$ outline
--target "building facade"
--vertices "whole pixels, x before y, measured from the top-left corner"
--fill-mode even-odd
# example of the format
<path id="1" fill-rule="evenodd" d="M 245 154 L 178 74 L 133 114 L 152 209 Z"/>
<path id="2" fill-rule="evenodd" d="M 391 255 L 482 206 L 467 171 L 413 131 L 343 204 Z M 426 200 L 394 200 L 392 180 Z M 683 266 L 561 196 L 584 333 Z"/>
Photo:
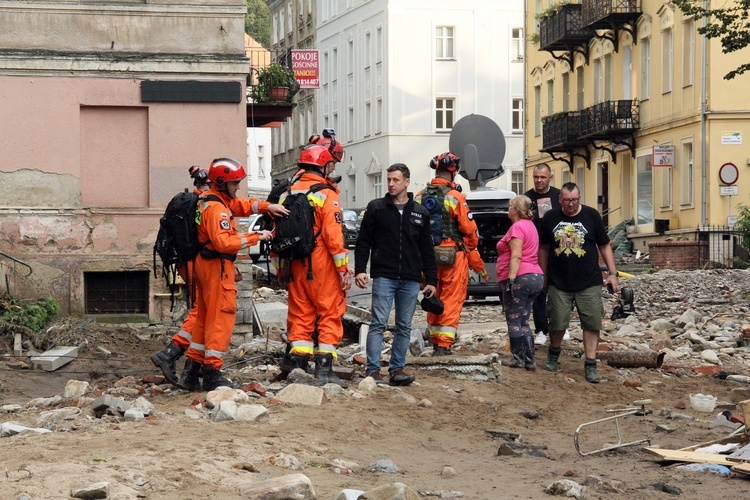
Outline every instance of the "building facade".
<path id="1" fill-rule="evenodd" d="M 671 3 L 654 0 L 584 0 L 560 3 L 544 0 L 526 0 L 527 56 L 526 92 L 529 104 L 526 140 L 528 178 L 534 166 L 542 162 L 552 165 L 556 186 L 571 180 L 581 187 L 582 201 L 600 210 L 609 226 L 632 220 L 634 250 L 648 251 L 647 242 L 660 238 L 689 236 L 704 226 L 730 226 L 739 202 L 745 202 L 750 185 L 750 101 L 744 96 L 750 75 L 724 80 L 724 75 L 750 56 L 748 49 L 731 55 L 723 54 L 720 40 L 709 40 L 696 33 L 703 21 L 685 15 Z"/>
<path id="2" fill-rule="evenodd" d="M 170 301 L 162 279 L 152 275 L 152 250 L 163 209 L 174 194 L 193 185 L 187 168 L 196 163 L 206 168 L 214 157 L 246 158 L 247 151 L 245 83 L 249 69 L 243 48 L 245 1 L 237 0 L 134 2 L 130 1 L 28 2 L 0 1 L 0 117 L 0 183 L 4 188 L 0 212 L 0 245 L 4 252 L 30 265 L 33 273 L 18 282 L 15 293 L 22 297 L 54 296 L 61 303 L 60 314 L 136 314 L 158 322 L 170 320 Z"/>
<path id="3" fill-rule="evenodd" d="M 524 43 L 522 2 L 470 2 L 373 0 L 351 2 L 344 6 L 337 2 L 318 2 L 318 38 L 321 55 L 321 88 L 318 94 L 318 117 L 322 127 L 334 128 L 346 148 L 346 157 L 339 173 L 344 177 L 340 185 L 344 206 L 361 207 L 386 192 L 385 171 L 390 164 L 402 161 L 412 169 L 412 190 L 417 191 L 435 174 L 428 167 L 431 157 L 449 149 L 449 136 L 454 124 L 465 115 L 478 114 L 487 116 L 503 130 L 507 149 L 503 164 L 508 173 L 489 184 L 511 190 L 514 171 L 523 178 Z"/>

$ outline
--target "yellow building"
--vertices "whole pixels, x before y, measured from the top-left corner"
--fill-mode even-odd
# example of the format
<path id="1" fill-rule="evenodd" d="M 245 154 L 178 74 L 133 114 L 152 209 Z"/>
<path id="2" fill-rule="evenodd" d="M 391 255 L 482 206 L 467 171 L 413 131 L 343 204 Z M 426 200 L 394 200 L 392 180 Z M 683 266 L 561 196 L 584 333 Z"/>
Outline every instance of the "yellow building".
<path id="1" fill-rule="evenodd" d="M 708 40 L 696 32 L 704 20 L 686 16 L 671 3 L 658 0 L 581 0 L 563 3 L 550 0 L 526 0 L 527 51 L 527 127 L 526 131 L 527 179 L 530 187 L 532 167 L 543 162 L 553 167 L 555 186 L 571 180 L 579 185 L 584 203 L 600 210 L 610 227 L 632 218 L 635 226 L 632 236 L 635 250 L 647 250 L 648 241 L 667 237 L 692 239 L 698 228 L 731 225 L 739 203 L 750 204 L 750 74 L 726 81 L 723 75 L 750 59 L 750 50 L 724 55 L 719 39 Z"/>

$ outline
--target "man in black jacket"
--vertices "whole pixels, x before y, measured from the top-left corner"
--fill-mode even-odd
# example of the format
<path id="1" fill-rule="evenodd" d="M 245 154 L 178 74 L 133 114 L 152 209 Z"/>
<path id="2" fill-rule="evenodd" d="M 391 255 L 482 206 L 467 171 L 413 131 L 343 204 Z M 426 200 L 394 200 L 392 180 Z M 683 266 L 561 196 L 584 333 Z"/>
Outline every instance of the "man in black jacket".
<path id="1" fill-rule="evenodd" d="M 366 346 L 367 361 L 365 374 L 379 381 L 383 379 L 380 373 L 380 359 L 384 332 L 387 327 L 391 308 L 395 299 L 395 315 L 396 323 L 389 366 L 389 384 L 395 386 L 411 385 L 415 377 L 404 372 L 406 354 L 410 341 L 411 326 L 423 273 L 427 282 L 423 290 L 425 297 L 434 295 L 437 282 L 437 267 L 430 230 L 429 211 L 421 205 L 414 202 L 412 193 L 406 192 L 410 181 L 409 167 L 401 163 L 395 163 L 387 169 L 388 194 L 381 198 L 370 201 L 365 212 L 355 250 L 355 283 L 361 288 L 365 288 L 368 282 L 367 265 L 371 256 L 370 273 L 373 277 L 372 320 L 369 328 Z"/>

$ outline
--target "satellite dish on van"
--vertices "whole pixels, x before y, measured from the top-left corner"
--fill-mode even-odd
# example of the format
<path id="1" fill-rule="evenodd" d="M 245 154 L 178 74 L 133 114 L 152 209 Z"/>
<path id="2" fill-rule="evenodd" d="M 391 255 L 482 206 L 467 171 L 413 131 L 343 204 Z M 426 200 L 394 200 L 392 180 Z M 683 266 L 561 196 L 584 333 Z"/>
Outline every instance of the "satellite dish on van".
<path id="1" fill-rule="evenodd" d="M 505 171 L 502 165 L 506 150 L 504 134 L 498 125 L 487 116 L 472 114 L 463 117 L 456 122 L 450 134 L 449 143 L 449 150 L 461 158 L 461 168 L 460 175 L 469 181 L 471 189 L 483 186 L 491 180 L 503 175 Z"/>

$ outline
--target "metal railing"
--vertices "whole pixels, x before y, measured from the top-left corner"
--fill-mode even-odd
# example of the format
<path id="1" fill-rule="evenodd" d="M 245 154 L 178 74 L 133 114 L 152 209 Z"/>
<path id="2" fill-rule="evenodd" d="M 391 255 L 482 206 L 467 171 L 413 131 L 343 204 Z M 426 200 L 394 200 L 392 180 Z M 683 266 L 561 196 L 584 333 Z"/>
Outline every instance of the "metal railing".
<path id="1" fill-rule="evenodd" d="M 714 268 L 747 268 L 750 261 L 747 250 L 743 245 L 743 236 L 741 232 L 730 227 L 718 226 L 707 226 L 696 229 L 696 241 L 707 243 L 699 247 L 699 265 L 701 269 Z"/>
<path id="2" fill-rule="evenodd" d="M 556 13 L 552 14 L 541 19 L 539 27 L 540 50 L 568 50 L 573 45 L 579 44 L 593 38 L 594 33 L 584 25 L 582 19 L 581 4 L 565 4 L 560 6 Z"/>
<path id="3" fill-rule="evenodd" d="M 4 293 L 11 295 L 15 295 L 17 284 L 18 277 L 29 277 L 34 271 L 30 265 L 23 261 L 10 255 L 0 251 L 0 278 L 4 287 Z M 27 273 L 22 276 L 20 276 L 20 268 L 26 268 Z"/>
<path id="4" fill-rule="evenodd" d="M 565 147 L 578 142 L 578 138 L 581 134 L 581 111 L 571 111 L 550 116 L 543 118 L 543 149 L 558 147 Z"/>
<path id="5" fill-rule="evenodd" d="M 639 101 L 635 100 L 621 100 L 605 101 L 586 108 L 583 112 L 581 120 L 581 138 L 596 136 L 598 134 L 610 135 L 613 133 L 621 133 L 625 134 L 640 129 Z"/>
<path id="6" fill-rule="evenodd" d="M 584 26 L 588 26 L 611 16 L 619 14 L 628 14 L 640 12 L 639 3 L 637 0 L 583 0 L 582 5 L 582 21 Z"/>

